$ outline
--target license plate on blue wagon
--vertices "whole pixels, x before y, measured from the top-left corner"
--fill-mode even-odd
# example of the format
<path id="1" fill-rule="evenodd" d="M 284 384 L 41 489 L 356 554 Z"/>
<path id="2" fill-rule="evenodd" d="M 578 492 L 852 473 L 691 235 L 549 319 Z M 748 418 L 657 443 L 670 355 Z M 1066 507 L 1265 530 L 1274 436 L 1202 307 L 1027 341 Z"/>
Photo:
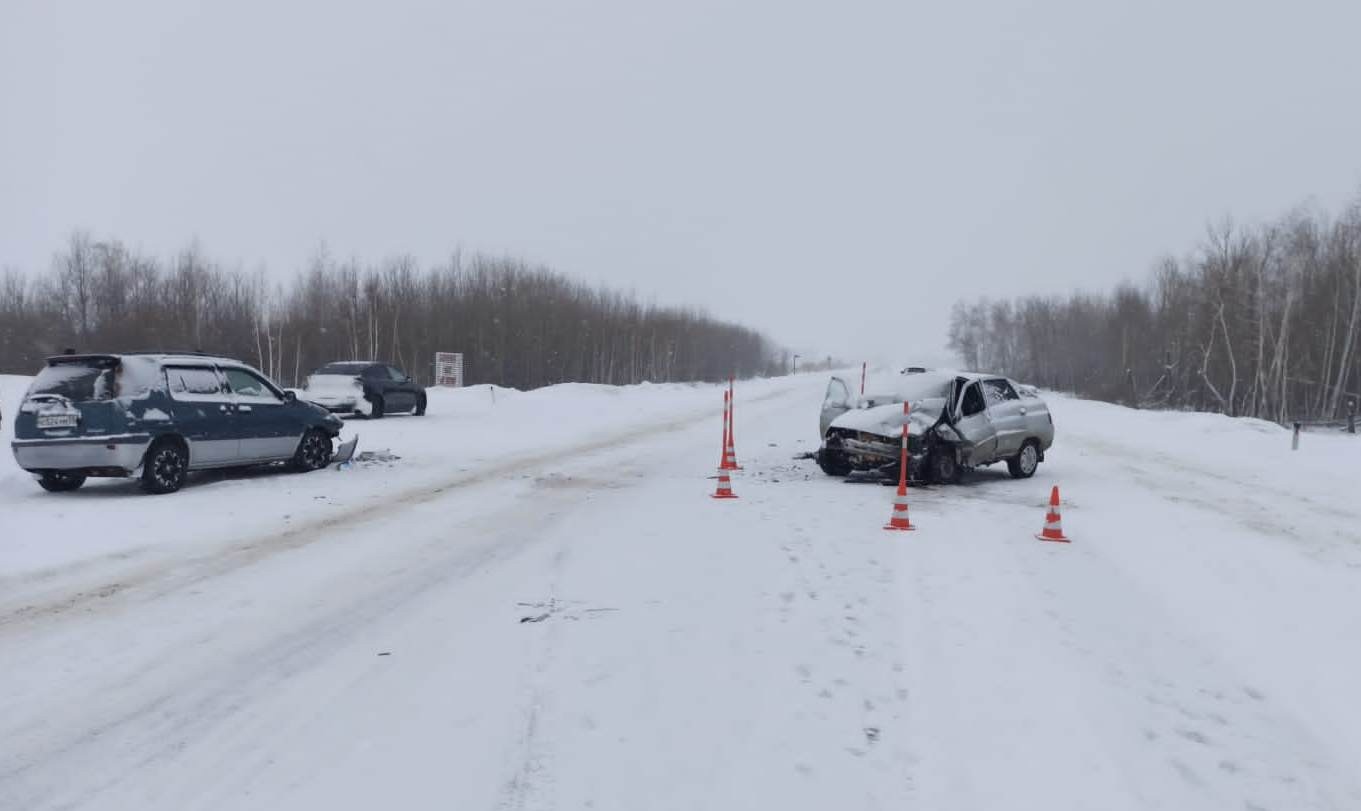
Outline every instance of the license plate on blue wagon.
<path id="1" fill-rule="evenodd" d="M 78 415 L 72 414 L 46 414 L 48 415 L 37 415 L 37 427 L 44 430 L 49 429 L 72 428 L 77 427 Z"/>

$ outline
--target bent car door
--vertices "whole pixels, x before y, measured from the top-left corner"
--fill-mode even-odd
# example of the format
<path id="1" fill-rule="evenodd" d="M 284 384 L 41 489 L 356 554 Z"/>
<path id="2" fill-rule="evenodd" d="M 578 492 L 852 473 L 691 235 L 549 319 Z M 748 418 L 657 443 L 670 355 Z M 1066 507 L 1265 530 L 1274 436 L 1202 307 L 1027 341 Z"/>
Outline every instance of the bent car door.
<path id="1" fill-rule="evenodd" d="M 279 393 L 263 378 L 246 369 L 228 367 L 222 370 L 234 398 L 236 415 L 235 426 L 243 461 L 270 461 L 290 458 L 294 453 L 301 438 L 302 427 Z"/>
<path id="2" fill-rule="evenodd" d="M 968 465 L 978 465 L 993 461 L 997 458 L 997 432 L 989 417 L 985 399 L 978 382 L 959 379 L 958 383 L 962 384 L 955 406 L 954 428 L 963 440 L 963 462 Z"/>
<path id="3" fill-rule="evenodd" d="M 188 442 L 191 468 L 228 465 L 238 461 L 238 442 L 235 429 L 231 395 L 217 369 L 207 365 L 166 365 L 164 371 L 172 404 L 172 419 L 178 431 Z"/>
<path id="4" fill-rule="evenodd" d="M 820 421 L 820 436 L 825 437 L 830 424 L 838 417 L 850 410 L 852 406 L 849 386 L 840 378 L 832 377 L 829 382 L 824 401 L 821 408 Z"/>
<path id="5" fill-rule="evenodd" d="M 996 455 L 1005 458 L 1016 454 L 1027 435 L 1026 408 L 1013 388 L 1005 378 L 984 379 L 981 385 L 987 404 L 988 413 L 997 435 Z"/>

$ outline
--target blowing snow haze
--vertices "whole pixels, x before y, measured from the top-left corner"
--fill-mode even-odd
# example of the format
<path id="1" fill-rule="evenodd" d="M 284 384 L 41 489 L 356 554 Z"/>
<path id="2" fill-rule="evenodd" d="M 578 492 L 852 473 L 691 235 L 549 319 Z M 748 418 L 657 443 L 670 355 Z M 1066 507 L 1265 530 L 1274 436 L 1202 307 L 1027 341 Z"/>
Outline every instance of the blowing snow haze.
<path id="1" fill-rule="evenodd" d="M 874 1 L 348 0 L 0 0 L 0 811 L 531 811 L 1358 811 L 1361 807 L 1361 478 L 1361 1 L 1211 0 Z"/>
<path id="2" fill-rule="evenodd" d="M 197 239 L 212 254 L 288 280 L 324 242 L 334 255 L 372 260 L 408 253 L 427 265 L 458 249 L 516 256 L 668 304 L 697 306 L 763 331 L 796 351 L 897 360 L 942 358 L 948 307 L 955 299 L 1107 288 L 1123 278 L 1142 279 L 1160 253 L 1184 251 L 1201 238 L 1207 221 L 1228 215 L 1248 222 L 1309 200 L 1334 209 L 1358 184 L 1361 54 L 1353 45 L 1361 10 L 1355 2 L 1081 2 L 937 4 L 879 2 L 495 3 L 175 2 L 61 3 L 9 0 L 0 13 L 0 265 L 41 272 L 75 227 L 164 256 Z"/>

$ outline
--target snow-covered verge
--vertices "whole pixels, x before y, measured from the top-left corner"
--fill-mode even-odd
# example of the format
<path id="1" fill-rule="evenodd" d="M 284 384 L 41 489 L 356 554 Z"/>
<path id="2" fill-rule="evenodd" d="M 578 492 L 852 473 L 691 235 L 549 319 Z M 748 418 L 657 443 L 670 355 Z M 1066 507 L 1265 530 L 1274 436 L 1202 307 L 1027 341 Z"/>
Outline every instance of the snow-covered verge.
<path id="1" fill-rule="evenodd" d="M 915 533 L 884 533 L 892 489 L 829 480 L 795 454 L 813 447 L 822 376 L 739 384 L 737 501 L 710 500 L 719 429 L 714 387 L 565 388 L 514 395 L 455 392 L 438 417 L 351 423 L 369 449 L 388 447 L 403 458 L 341 473 L 213 478 L 172 497 L 143 497 L 122 483 L 62 497 L 6 488 L 0 495 L 29 522 L 116 536 L 98 542 L 48 529 L 41 554 L 2 536 L 0 557 L 21 548 L 0 602 L 0 808 L 156 809 L 581 808 L 608 810 L 727 808 L 1121 811 L 1125 809 L 1361 809 L 1361 647 L 1361 507 L 1354 498 L 1361 444 L 1350 437 L 1308 436 L 1295 453 L 1283 428 L 1207 415 L 1150 413 L 1048 395 L 1059 435 L 1035 479 L 1016 481 L 997 468 L 980 471 L 960 485 L 910 491 Z M 1051 484 L 1061 485 L 1069 546 L 1035 541 Z M 446 453 L 456 434 L 473 464 Z M 545 444 L 571 430 L 581 444 Z"/>
<path id="2" fill-rule="evenodd" d="M 1293 453 L 1288 430 L 1266 423 L 1205 414 L 1146 412 L 1047 394 L 1059 434 L 1032 487 L 1019 486 L 1002 472 L 982 471 L 960 490 L 918 492 L 922 528 L 899 556 L 911 572 L 904 586 L 907 635 L 920 652 L 908 668 L 922 714 L 915 742 L 924 753 L 923 808 L 1361 808 L 1355 763 L 1361 762 L 1361 704 L 1354 686 L 1361 673 L 1361 615 L 1354 596 L 1361 585 L 1361 511 L 1355 498 L 1361 475 L 1361 442 L 1346 436 L 1311 436 Z M 1035 542 L 1049 483 L 1061 485 L 1069 546 Z"/>
<path id="3" fill-rule="evenodd" d="M 19 405 L 33 378 L 25 376 L 0 375 L 0 418 L 3 422 L 0 427 L 0 494 L 16 485 L 17 480 L 21 478 L 31 483 L 33 481 L 16 466 L 10 449 L 10 442 L 13 436 L 13 421 L 18 412 Z"/>

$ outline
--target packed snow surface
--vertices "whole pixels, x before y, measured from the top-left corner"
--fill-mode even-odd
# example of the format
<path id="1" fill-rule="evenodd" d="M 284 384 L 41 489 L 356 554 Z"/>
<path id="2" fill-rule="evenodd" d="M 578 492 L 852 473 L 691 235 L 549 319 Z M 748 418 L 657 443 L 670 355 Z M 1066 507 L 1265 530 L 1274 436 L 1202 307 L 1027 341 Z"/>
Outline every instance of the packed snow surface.
<path id="1" fill-rule="evenodd" d="M 911 489 L 912 534 L 884 532 L 893 490 L 830 480 L 799 454 L 813 450 L 826 376 L 805 375 L 737 385 L 735 502 L 709 499 L 719 455 L 721 391 L 715 386 L 560 387 L 524 393 L 486 387 L 431 392 L 428 416 L 347 422 L 361 453 L 348 471 L 203 474 L 174 496 L 142 496 L 132 481 L 95 481 L 73 494 L 46 494 L 3 453 L 0 487 L 0 809 L 262 809 L 916 809 L 926 810 L 1361 809 L 1361 441 L 1338 435 L 1306 435 L 1298 452 L 1279 426 L 1210 415 L 1141 412 L 1047 394 L 1058 435 L 1035 479 L 1011 480 L 1000 466 L 976 472 L 958 486 Z M 1053 484 L 1061 487 L 1066 545 L 1035 541 Z M 0 378 L 5 442 L 26 378 Z"/>

